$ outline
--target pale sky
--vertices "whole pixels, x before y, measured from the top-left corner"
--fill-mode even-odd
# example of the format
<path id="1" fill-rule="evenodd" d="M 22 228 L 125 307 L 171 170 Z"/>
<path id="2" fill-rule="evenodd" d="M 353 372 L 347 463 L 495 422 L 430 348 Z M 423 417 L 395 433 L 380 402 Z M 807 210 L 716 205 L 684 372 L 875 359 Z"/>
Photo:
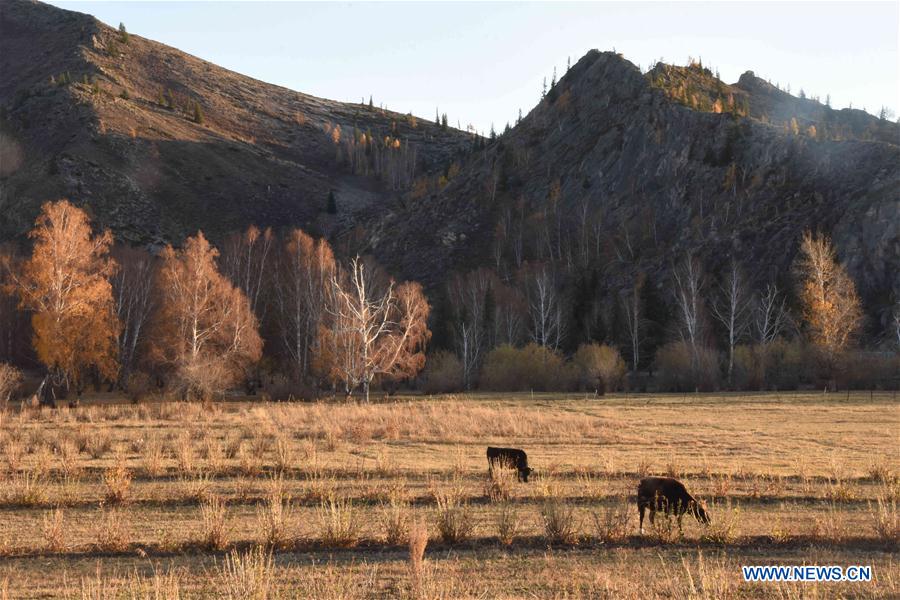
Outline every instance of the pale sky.
<path id="1" fill-rule="evenodd" d="M 527 113 L 539 99 L 543 77 L 549 81 L 554 67 L 564 73 L 568 56 L 574 63 L 590 49 L 616 50 L 645 71 L 656 60 L 685 65 L 689 56 L 699 57 L 731 84 L 747 69 L 798 94 L 801 87 L 810 96 L 830 94 L 833 108 L 852 106 L 877 114 L 882 104 L 895 112 L 900 105 L 900 54 L 898 50 L 900 2 L 864 2 L 576 3 L 456 3 L 159 2 L 52 0 L 51 4 L 92 14 L 113 27 L 124 21 L 128 31 L 169 45 L 245 75 L 321 97 L 356 102 L 372 94 L 375 104 L 433 120 L 436 108 L 464 128 L 470 123 L 486 133 L 493 123 L 500 131 L 507 121 L 514 122 L 519 109 Z"/>

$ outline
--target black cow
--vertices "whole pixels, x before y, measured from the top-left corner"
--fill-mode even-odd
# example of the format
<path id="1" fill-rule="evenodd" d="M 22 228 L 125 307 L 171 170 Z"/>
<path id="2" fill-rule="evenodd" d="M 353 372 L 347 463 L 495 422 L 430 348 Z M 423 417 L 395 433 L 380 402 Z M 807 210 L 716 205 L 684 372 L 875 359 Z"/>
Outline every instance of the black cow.
<path id="1" fill-rule="evenodd" d="M 489 465 L 489 472 L 492 473 L 495 466 L 498 466 L 516 469 L 518 481 L 528 482 L 529 475 L 533 473 L 533 469 L 528 467 L 527 454 L 522 449 L 507 448 L 487 447 L 487 458 Z"/>
<path id="2" fill-rule="evenodd" d="M 705 503 L 697 500 L 689 493 L 681 482 L 675 479 L 666 477 L 646 477 L 641 480 L 638 487 L 637 503 L 640 516 L 640 531 L 643 535 L 643 522 L 645 509 L 649 509 L 651 525 L 654 521 L 655 511 L 662 511 L 667 514 L 674 513 L 678 519 L 679 531 L 682 526 L 682 518 L 685 512 L 689 512 L 700 522 L 707 525 L 711 522 L 706 509 Z"/>

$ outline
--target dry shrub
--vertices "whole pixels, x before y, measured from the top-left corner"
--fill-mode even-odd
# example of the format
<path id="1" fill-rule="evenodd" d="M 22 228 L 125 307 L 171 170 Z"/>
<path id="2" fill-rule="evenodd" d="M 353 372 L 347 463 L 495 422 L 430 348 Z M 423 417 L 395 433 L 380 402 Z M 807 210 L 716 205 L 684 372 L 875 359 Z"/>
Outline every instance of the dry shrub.
<path id="1" fill-rule="evenodd" d="M 518 513 L 512 505 L 508 503 L 503 503 L 500 507 L 496 517 L 496 523 L 499 541 L 504 545 L 508 546 L 512 544 L 516 536 L 519 532 L 521 528 L 521 524 Z"/>
<path id="2" fill-rule="evenodd" d="M 5 405 L 13 398 L 20 388 L 24 378 L 22 372 L 15 367 L 6 363 L 0 363 L 0 405 Z"/>
<path id="3" fill-rule="evenodd" d="M 568 374 L 561 356 L 545 346 L 531 343 L 521 349 L 508 345 L 499 346 L 488 353 L 481 372 L 480 387 L 485 390 L 506 391 L 525 391 L 529 390 L 542 391 L 563 390 L 569 388 Z"/>
<path id="4" fill-rule="evenodd" d="M 151 577 L 144 577 L 135 572 L 127 580 L 125 597 L 130 599 L 161 600 L 181 600 L 182 596 L 180 577 L 176 571 L 170 569 L 164 572 L 160 572 L 154 567 Z"/>
<path id="5" fill-rule="evenodd" d="M 271 552 L 262 547 L 255 547 L 243 553 L 234 550 L 226 557 L 222 565 L 217 568 L 219 584 L 217 590 L 221 597 L 230 600 L 267 600 L 275 596 L 275 567 L 273 557 Z"/>
<path id="6" fill-rule="evenodd" d="M 816 516 L 813 525 L 812 536 L 818 538 L 832 542 L 842 542 L 848 535 L 846 511 L 841 506 L 832 501 L 828 504 L 824 513 Z"/>
<path id="7" fill-rule="evenodd" d="M 549 544 L 577 544 L 579 536 L 579 524 L 576 519 L 574 507 L 557 498 L 551 498 L 544 503 L 540 512 L 544 527 L 545 536 Z"/>
<path id="8" fill-rule="evenodd" d="M 195 467 L 195 454 L 192 440 L 187 432 L 182 432 L 177 439 L 173 449 L 175 458 L 179 469 L 182 473 L 191 473 Z"/>
<path id="9" fill-rule="evenodd" d="M 873 482 L 880 483 L 894 483 L 898 478 L 889 464 L 883 461 L 879 461 L 870 465 L 868 472 L 868 476 Z"/>
<path id="10" fill-rule="evenodd" d="M 679 392 L 712 391 L 718 389 L 720 374 L 718 352 L 711 348 L 700 346 L 696 347 L 696 357 L 687 342 L 677 341 L 665 345 L 658 349 L 655 357 L 655 361 L 659 370 L 660 385 L 663 390 Z"/>
<path id="11" fill-rule="evenodd" d="M 676 542 L 682 537 L 682 533 L 677 524 L 677 518 L 673 515 L 664 511 L 657 511 L 654 516 L 652 521 L 649 526 L 651 538 L 659 544 L 670 544 Z"/>
<path id="12" fill-rule="evenodd" d="M 461 361 L 454 353 L 441 350 L 430 356 L 423 372 L 424 383 L 423 388 L 425 392 L 431 394 L 455 392 L 463 389 L 463 366 Z"/>
<path id="13" fill-rule="evenodd" d="M 416 598 L 421 596 L 424 572 L 424 554 L 428 541 L 428 535 L 427 528 L 424 521 L 417 521 L 410 526 L 408 547 L 409 551 L 409 567 L 412 596 Z"/>
<path id="14" fill-rule="evenodd" d="M 149 475 L 153 477 L 157 477 L 165 472 L 163 464 L 164 458 L 163 446 L 160 440 L 156 436 L 148 438 L 144 448 L 144 461 L 146 470 Z"/>
<path id="15" fill-rule="evenodd" d="M 42 524 L 42 533 L 46 550 L 47 552 L 56 553 L 64 551 L 66 547 L 65 539 L 64 518 L 63 511 L 58 507 L 46 512 L 43 517 Z"/>
<path id="16" fill-rule="evenodd" d="M 593 512 L 592 517 L 598 539 L 605 543 L 617 543 L 627 539 L 631 517 L 631 513 L 626 505 L 619 504 L 615 507 Z"/>
<path id="17" fill-rule="evenodd" d="M 105 501 L 109 504 L 122 504 L 127 501 L 130 488 L 132 481 L 132 476 L 126 465 L 124 454 L 119 454 L 116 460 L 116 464 L 112 467 L 106 470 L 104 474 L 104 483 L 106 487 Z"/>
<path id="18" fill-rule="evenodd" d="M 493 502 L 504 502 L 510 499 L 517 480 L 518 473 L 516 469 L 499 461 L 494 461 L 489 470 L 488 478 L 485 484 L 485 495 Z"/>
<path id="19" fill-rule="evenodd" d="M 73 477 L 78 475 L 82 469 L 79 453 L 75 443 L 69 439 L 65 439 L 60 442 L 58 446 L 58 452 L 60 464 L 60 469 L 65 477 Z"/>
<path id="20" fill-rule="evenodd" d="M 309 500 L 324 502 L 334 499 L 336 495 L 337 486 L 337 482 L 333 475 L 329 475 L 320 470 L 313 470 L 310 474 L 306 496 Z"/>
<path id="21" fill-rule="evenodd" d="M 433 489 L 432 493 L 437 505 L 437 527 L 443 541 L 449 544 L 458 543 L 466 540 L 474 529 L 474 524 L 470 510 L 464 499 L 462 488 L 454 480 L 447 488 Z"/>
<path id="22" fill-rule="evenodd" d="M 715 517 L 707 527 L 702 536 L 703 540 L 722 545 L 733 544 L 739 539 L 741 514 L 739 506 L 732 506 L 730 500 L 722 504 L 716 503 L 711 504 L 710 514 Z M 690 513 L 685 513 L 685 518 L 690 518 Z"/>
<path id="23" fill-rule="evenodd" d="M 210 474 L 203 472 L 199 472 L 193 477 L 183 476 L 181 481 L 184 491 L 184 500 L 195 503 L 199 505 L 207 501 L 211 498 L 211 483 Z"/>
<path id="24" fill-rule="evenodd" d="M 86 441 L 85 450 L 95 460 L 102 458 L 112 449 L 112 440 L 109 432 L 104 429 L 96 429 L 91 431 Z"/>
<path id="25" fill-rule="evenodd" d="M 8 489 L 12 503 L 21 505 L 27 507 L 34 507 L 46 505 L 48 501 L 49 493 L 48 483 L 46 479 L 38 474 L 27 471 L 13 475 L 10 481 Z"/>
<path id="26" fill-rule="evenodd" d="M 284 436 L 280 435 L 276 437 L 274 445 L 275 465 L 276 470 L 280 473 L 285 473 L 293 469 L 295 462 L 295 455 L 290 440 Z"/>
<path id="27" fill-rule="evenodd" d="M 873 508 L 870 502 L 870 508 L 873 518 L 873 526 L 875 533 L 880 540 L 887 542 L 897 543 L 900 539 L 900 512 L 898 512 L 897 499 L 886 494 L 878 494 Z"/>
<path id="28" fill-rule="evenodd" d="M 22 457 L 24 453 L 24 445 L 18 440 L 9 438 L 4 442 L 4 453 L 8 467 L 11 472 L 16 472 L 20 469 Z"/>
<path id="29" fill-rule="evenodd" d="M 101 506 L 99 517 L 96 522 L 96 547 L 99 552 L 123 552 L 128 549 L 130 536 L 127 527 L 127 523 L 123 511 L 117 508 L 109 509 Z"/>
<path id="30" fill-rule="evenodd" d="M 257 513 L 259 526 L 262 533 L 262 544 L 269 548 L 280 548 L 286 545 L 288 541 L 288 526 L 293 510 L 291 504 L 287 502 L 281 490 L 272 490 L 267 495 L 262 506 L 258 506 Z"/>
<path id="31" fill-rule="evenodd" d="M 577 384 L 579 389 L 603 391 L 617 391 L 623 387 L 627 371 L 626 365 L 617 349 L 604 344 L 581 344 L 572 360 L 577 376 Z"/>
<path id="32" fill-rule="evenodd" d="M 352 548 L 358 544 L 360 524 L 351 500 L 346 498 L 337 499 L 331 498 L 321 504 L 318 510 L 321 532 L 320 536 L 321 542 L 325 547 L 344 548 Z"/>
<path id="33" fill-rule="evenodd" d="M 404 496 L 392 494 L 389 501 L 381 505 L 382 519 L 382 524 L 384 532 L 385 542 L 389 545 L 396 545 L 400 544 L 407 538 L 409 529 L 409 502 Z"/>
<path id="34" fill-rule="evenodd" d="M 224 501 L 217 496 L 213 496 L 208 500 L 200 505 L 202 525 L 202 537 L 201 544 L 205 549 L 215 551 L 221 551 L 227 548 L 228 542 L 226 520 L 226 506 Z"/>

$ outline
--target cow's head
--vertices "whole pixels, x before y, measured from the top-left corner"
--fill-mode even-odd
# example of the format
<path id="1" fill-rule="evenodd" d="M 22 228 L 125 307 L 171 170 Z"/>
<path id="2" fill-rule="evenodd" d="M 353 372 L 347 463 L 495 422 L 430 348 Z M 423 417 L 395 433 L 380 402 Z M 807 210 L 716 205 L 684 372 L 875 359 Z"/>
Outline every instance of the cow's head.
<path id="1" fill-rule="evenodd" d="M 707 526 L 710 522 L 710 518 L 707 509 L 707 504 L 703 501 L 695 501 L 693 504 L 693 513 L 697 520 Z"/>
<path id="2" fill-rule="evenodd" d="M 531 475 L 534 471 L 534 469 L 529 467 L 525 467 L 520 471 L 523 481 L 527 483 L 529 475 Z"/>

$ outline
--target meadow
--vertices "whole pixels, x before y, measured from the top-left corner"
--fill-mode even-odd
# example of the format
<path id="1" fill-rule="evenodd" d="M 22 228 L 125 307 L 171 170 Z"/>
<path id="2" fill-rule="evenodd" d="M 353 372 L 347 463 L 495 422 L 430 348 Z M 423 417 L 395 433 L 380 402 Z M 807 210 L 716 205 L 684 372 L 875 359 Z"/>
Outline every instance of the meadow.
<path id="1" fill-rule="evenodd" d="M 900 596 L 897 554 L 900 541 L 900 412 L 895 393 L 816 393 L 641 395 L 485 394 L 394 398 L 365 402 L 266 403 L 237 399 L 209 404 L 147 400 L 137 404 L 101 395 L 71 410 L 10 406 L 0 414 L 0 592 L 2 598 L 544 598 L 890 598 Z M 634 497 L 638 479 L 648 474 L 676 476 L 708 504 L 713 523 L 707 528 L 685 515 L 683 533 L 672 519 L 660 518 L 640 536 Z M 741 564 L 872 565 L 874 581 L 867 583 L 743 583 Z M 513 472 L 487 473 L 487 445 L 523 447 L 535 472 L 529 483 L 518 483 Z"/>

